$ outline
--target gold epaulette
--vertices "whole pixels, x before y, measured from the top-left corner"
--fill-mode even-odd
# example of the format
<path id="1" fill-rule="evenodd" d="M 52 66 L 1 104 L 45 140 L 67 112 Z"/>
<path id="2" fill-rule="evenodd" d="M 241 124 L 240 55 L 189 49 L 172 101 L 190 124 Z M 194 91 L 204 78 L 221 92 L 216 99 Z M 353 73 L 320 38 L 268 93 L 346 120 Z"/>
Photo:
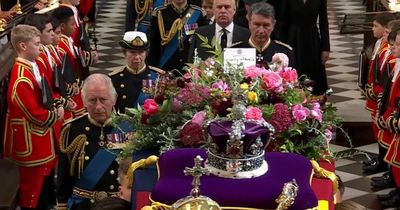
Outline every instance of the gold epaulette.
<path id="1" fill-rule="evenodd" d="M 163 6 L 156 7 L 152 12 L 152 16 L 157 17 L 157 14 L 159 10 L 162 10 L 167 8 L 167 5 L 163 5 Z"/>
<path id="2" fill-rule="evenodd" d="M 71 123 L 77 120 L 83 118 L 81 117 L 85 117 L 89 114 L 87 113 L 85 113 L 77 117 L 75 117 L 72 119 L 68 120 L 63 123 L 63 127 L 66 125 Z"/>
<path id="3" fill-rule="evenodd" d="M 203 16 L 206 16 L 206 11 L 204 10 L 200 7 L 196 5 L 189 4 L 189 5 L 192 9 L 201 11 Z"/>
<path id="4" fill-rule="evenodd" d="M 274 40 L 275 43 L 285 47 L 289 49 L 289 50 L 293 50 L 293 48 L 289 45 L 285 43 L 278 40 Z"/>
<path id="5" fill-rule="evenodd" d="M 152 66 L 148 66 L 150 70 L 152 70 L 158 73 L 159 74 L 164 74 L 167 72 L 159 68 Z"/>
<path id="6" fill-rule="evenodd" d="M 117 69 L 116 69 L 107 75 L 111 76 L 115 75 L 124 71 L 125 67 L 123 66 L 121 67 Z"/>

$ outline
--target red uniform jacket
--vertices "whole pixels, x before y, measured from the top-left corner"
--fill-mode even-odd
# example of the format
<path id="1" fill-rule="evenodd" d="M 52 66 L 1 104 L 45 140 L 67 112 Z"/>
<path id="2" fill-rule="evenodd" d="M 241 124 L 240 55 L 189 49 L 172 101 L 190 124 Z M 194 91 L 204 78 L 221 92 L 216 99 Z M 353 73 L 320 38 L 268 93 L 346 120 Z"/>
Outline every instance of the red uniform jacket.
<path id="1" fill-rule="evenodd" d="M 376 78 L 374 73 L 375 67 L 376 66 L 375 59 L 373 59 L 370 63 L 369 74 L 368 83 L 366 84 L 365 91 L 366 99 L 367 97 L 366 104 L 366 109 L 372 112 L 375 112 L 377 108 L 377 102 L 378 94 L 382 92 L 383 92 L 383 88 L 380 84 L 375 82 Z M 378 54 L 377 55 L 379 72 L 380 77 L 381 79 L 386 66 L 386 63 L 391 60 L 395 58 L 391 55 L 387 58 L 385 58 L 389 55 L 390 49 L 388 43 L 382 43 Z M 395 63 L 393 62 L 388 62 L 391 63 Z"/>
<path id="2" fill-rule="evenodd" d="M 74 47 L 73 41 L 72 39 L 64 35 L 62 35 L 59 43 L 58 46 L 59 51 L 62 56 L 67 55 L 70 59 L 72 63 L 74 72 L 77 79 L 77 84 L 82 84 L 82 82 L 85 78 L 85 75 L 83 66 L 82 62 L 84 62 L 84 65 L 88 66 L 92 65 L 93 61 L 91 52 L 79 50 L 75 45 Z M 80 94 L 77 95 L 73 97 L 73 98 L 77 104 L 77 107 L 73 114 L 76 116 L 78 116 L 84 113 L 85 111 L 82 100 Z"/>
<path id="3" fill-rule="evenodd" d="M 56 162 L 56 144 L 54 138 L 53 127 L 57 120 L 56 111 L 50 111 L 43 105 L 41 89 L 34 75 L 32 65 L 27 61 L 18 57 L 10 73 L 10 82 L 7 94 L 7 99 L 8 107 L 6 117 L 6 123 L 4 141 L 4 156 L 13 160 L 16 164 L 20 166 L 20 190 L 19 203 L 22 207 L 35 208 L 39 197 L 44 178 L 50 174 L 51 170 L 55 168 Z"/>
<path id="4" fill-rule="evenodd" d="M 380 125 L 382 124 L 388 131 L 392 133 L 394 139 L 390 143 L 388 151 L 385 157 L 385 159 L 388 163 L 397 167 L 400 167 L 400 143 L 399 139 L 400 135 L 400 123 L 399 119 L 400 113 L 400 75 L 393 75 L 396 77 L 393 82 L 390 93 L 389 103 L 388 107 L 382 117 L 378 121 Z"/>
<path id="5" fill-rule="evenodd" d="M 396 108 L 395 107 L 395 99 L 396 95 L 399 90 L 400 86 L 400 84 L 397 78 L 391 85 L 389 94 L 388 103 L 387 107 L 382 115 L 382 116 L 377 119 L 376 118 L 376 123 L 379 128 L 378 139 L 378 143 L 379 141 L 380 145 L 386 148 L 390 148 L 389 147 L 395 139 L 395 132 L 391 129 L 390 128 L 386 122 L 391 115 L 392 115 Z M 379 106 L 380 107 L 381 106 L 381 102 L 380 101 Z M 390 78 L 390 81 L 392 81 L 392 78 Z M 398 67 L 393 67 L 396 68 Z"/>

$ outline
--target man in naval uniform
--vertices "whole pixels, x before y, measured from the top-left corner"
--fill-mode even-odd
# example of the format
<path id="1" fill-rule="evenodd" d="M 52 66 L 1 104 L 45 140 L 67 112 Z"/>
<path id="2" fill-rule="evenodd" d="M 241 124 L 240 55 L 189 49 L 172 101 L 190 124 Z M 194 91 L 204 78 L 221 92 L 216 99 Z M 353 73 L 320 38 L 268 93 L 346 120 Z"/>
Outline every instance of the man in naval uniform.
<path id="1" fill-rule="evenodd" d="M 295 62 L 294 55 L 290 46 L 286 44 L 279 41 L 273 40 L 269 37 L 274 29 L 275 23 L 274 8 L 270 4 L 263 2 L 259 2 L 252 5 L 249 15 L 249 27 L 251 35 L 248 41 L 248 45 L 243 47 L 251 47 L 256 48 L 257 54 L 257 61 L 262 63 L 265 62 L 271 62 L 272 56 L 276 53 L 283 53 L 287 55 L 289 59 L 289 66 L 295 68 Z"/>
<path id="2" fill-rule="evenodd" d="M 86 209 L 90 209 L 93 203 L 106 197 L 114 197 L 118 196 L 118 164 L 116 160 L 116 156 L 120 151 L 122 145 L 131 133 L 122 129 L 117 125 L 112 125 L 111 121 L 111 117 L 117 94 L 112 84 L 111 79 L 106 75 L 97 73 L 89 76 L 84 82 L 82 90 L 82 99 L 88 113 L 71 121 L 64 124 L 61 134 L 61 142 L 60 149 L 62 153 L 59 158 L 57 184 L 57 209 L 68 209 L 73 210 Z"/>
<path id="3" fill-rule="evenodd" d="M 149 37 L 150 33 L 150 22 L 152 11 L 156 8 L 164 5 L 165 0 L 127 0 L 126 16 L 125 23 L 125 31 L 140 31 L 146 33 Z"/>
<path id="4" fill-rule="evenodd" d="M 123 113 L 126 108 L 136 108 L 138 104 L 143 106 L 144 100 L 148 98 L 146 94 L 142 91 L 143 83 L 151 86 L 158 77 L 165 74 L 165 72 L 158 68 L 146 65 L 145 61 L 147 56 L 147 51 L 150 45 L 148 41 L 145 33 L 137 31 L 130 31 L 125 33 L 123 38 L 119 43 L 123 49 L 123 53 L 127 63 L 125 67 L 114 71 L 109 74 L 116 89 L 118 95 L 115 107 L 117 111 Z"/>
<path id="5" fill-rule="evenodd" d="M 187 0 L 172 0 L 172 3 L 165 6 L 158 7 L 153 11 L 151 21 L 150 44 L 150 55 L 149 64 L 156 67 L 163 69 L 170 72 L 175 69 L 176 75 L 181 75 L 177 72 L 181 72 L 187 57 L 189 46 L 189 38 L 193 35 L 196 28 L 207 24 L 205 14 L 201 8 L 187 3 Z"/>

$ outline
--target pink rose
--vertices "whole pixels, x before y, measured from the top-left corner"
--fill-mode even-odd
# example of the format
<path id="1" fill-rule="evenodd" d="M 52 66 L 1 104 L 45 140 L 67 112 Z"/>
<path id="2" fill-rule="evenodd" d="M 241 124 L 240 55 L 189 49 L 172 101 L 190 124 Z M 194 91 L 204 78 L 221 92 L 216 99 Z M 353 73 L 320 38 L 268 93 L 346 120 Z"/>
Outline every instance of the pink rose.
<path id="1" fill-rule="evenodd" d="M 224 82 L 222 80 L 218 80 L 218 81 L 212 84 L 212 88 L 215 89 L 219 89 L 223 92 L 226 92 L 224 91 L 228 90 L 228 85 Z"/>
<path id="2" fill-rule="evenodd" d="M 297 122 L 300 122 L 306 120 L 307 116 L 310 114 L 310 110 L 305 107 L 304 108 L 301 104 L 297 104 L 292 107 L 292 114 L 294 118 Z"/>
<path id="3" fill-rule="evenodd" d="M 291 67 L 287 67 L 278 72 L 280 73 L 279 74 L 282 78 L 285 83 L 287 83 L 291 84 L 296 83 L 298 79 L 298 75 L 296 69 L 292 69 Z"/>
<path id="4" fill-rule="evenodd" d="M 201 112 L 197 112 L 193 117 L 191 121 L 191 122 L 200 126 L 202 126 L 203 123 L 206 117 L 206 112 L 204 111 L 199 111 Z"/>
<path id="5" fill-rule="evenodd" d="M 158 111 L 158 105 L 155 101 L 154 99 L 146 99 L 143 106 L 144 111 L 146 114 L 151 116 L 157 113 Z"/>
<path id="6" fill-rule="evenodd" d="M 253 120 L 260 120 L 264 119 L 262 117 L 262 112 L 259 108 L 250 106 L 251 107 L 248 107 L 245 115 L 246 119 Z"/>
<path id="7" fill-rule="evenodd" d="M 282 85 L 282 79 L 278 73 L 270 71 L 267 71 L 264 75 L 262 79 L 263 81 L 263 85 L 267 90 L 271 91 L 275 91 L 275 89 L 276 89 Z"/>
<path id="8" fill-rule="evenodd" d="M 322 122 L 322 114 L 320 109 L 314 109 L 310 111 L 310 115 L 319 122 Z"/>
<path id="9" fill-rule="evenodd" d="M 313 102 L 312 105 L 311 116 L 319 122 L 322 122 L 322 114 L 320 108 L 320 104 L 317 102 Z"/>
<path id="10" fill-rule="evenodd" d="M 265 74 L 267 71 L 264 67 L 260 67 L 262 68 L 255 66 L 251 66 L 247 67 L 244 71 L 245 77 L 248 78 L 254 79 Z"/>

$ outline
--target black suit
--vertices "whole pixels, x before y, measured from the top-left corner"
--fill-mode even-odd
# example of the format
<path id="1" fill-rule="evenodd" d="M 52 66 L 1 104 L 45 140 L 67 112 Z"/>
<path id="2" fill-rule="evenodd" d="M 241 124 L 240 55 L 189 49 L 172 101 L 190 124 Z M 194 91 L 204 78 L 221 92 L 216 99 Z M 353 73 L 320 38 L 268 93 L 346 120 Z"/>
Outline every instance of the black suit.
<path id="1" fill-rule="evenodd" d="M 194 51 L 197 47 L 197 52 L 199 57 L 204 60 L 208 58 L 208 57 L 212 57 L 212 53 L 206 52 L 214 49 L 209 49 L 199 46 L 202 44 L 200 39 L 199 39 L 197 35 L 194 36 L 192 36 L 190 48 L 188 56 L 188 62 L 190 63 L 193 61 Z M 236 25 L 234 25 L 232 37 L 232 43 L 234 48 L 242 48 L 244 44 L 249 40 L 250 34 L 249 30 L 240 26 Z M 195 32 L 196 33 L 201 35 L 207 37 L 209 43 L 211 43 L 211 41 L 215 35 L 215 30 L 216 24 L 211 24 L 213 25 L 209 25 L 198 28 Z"/>

